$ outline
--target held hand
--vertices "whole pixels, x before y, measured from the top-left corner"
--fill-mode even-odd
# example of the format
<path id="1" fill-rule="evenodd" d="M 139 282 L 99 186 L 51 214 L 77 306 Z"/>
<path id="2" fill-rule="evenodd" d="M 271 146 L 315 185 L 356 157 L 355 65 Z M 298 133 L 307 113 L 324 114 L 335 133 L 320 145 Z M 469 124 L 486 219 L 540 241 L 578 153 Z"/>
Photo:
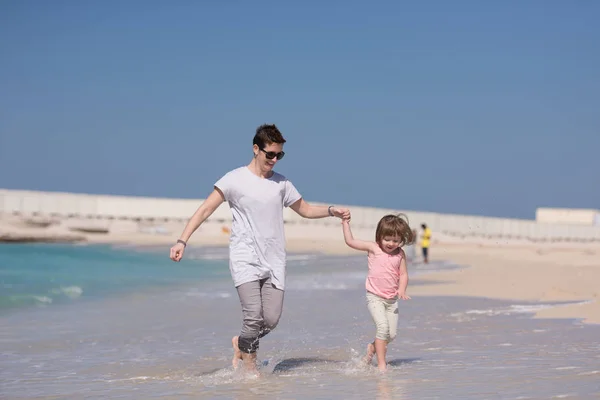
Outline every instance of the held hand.
<path id="1" fill-rule="evenodd" d="M 176 243 L 175 245 L 171 247 L 170 252 L 170 257 L 173 261 L 178 262 L 183 258 L 185 247 L 182 243 Z"/>
<path id="2" fill-rule="evenodd" d="M 350 219 L 350 212 L 348 209 L 344 208 L 342 208 L 332 207 L 331 210 L 334 216 L 335 216 L 342 219 Z"/>
<path id="3" fill-rule="evenodd" d="M 399 292 L 398 297 L 403 300 L 407 300 L 411 299 L 411 297 L 404 293 L 400 293 Z"/>

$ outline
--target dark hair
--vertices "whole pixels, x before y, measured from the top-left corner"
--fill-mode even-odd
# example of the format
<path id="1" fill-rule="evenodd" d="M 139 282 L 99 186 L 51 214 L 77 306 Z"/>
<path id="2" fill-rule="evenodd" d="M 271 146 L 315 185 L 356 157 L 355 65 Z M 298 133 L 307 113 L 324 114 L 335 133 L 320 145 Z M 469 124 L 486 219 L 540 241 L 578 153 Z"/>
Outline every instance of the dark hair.
<path id="1" fill-rule="evenodd" d="M 282 144 L 286 142 L 278 128 L 273 124 L 263 124 L 256 129 L 256 133 L 253 140 L 253 144 L 258 146 L 260 149 L 264 149 L 268 145 L 273 143 Z"/>
<path id="2" fill-rule="evenodd" d="M 376 229 L 376 242 L 380 244 L 385 236 L 399 236 L 401 239 L 401 246 L 412 244 L 414 240 L 414 234 L 408 223 L 408 219 L 405 214 L 391 215 L 391 214 L 383 217 L 379 222 Z"/>
<path id="3" fill-rule="evenodd" d="M 426 229 L 427 227 L 428 226 L 424 223 L 422 223 L 421 226 L 422 229 Z"/>

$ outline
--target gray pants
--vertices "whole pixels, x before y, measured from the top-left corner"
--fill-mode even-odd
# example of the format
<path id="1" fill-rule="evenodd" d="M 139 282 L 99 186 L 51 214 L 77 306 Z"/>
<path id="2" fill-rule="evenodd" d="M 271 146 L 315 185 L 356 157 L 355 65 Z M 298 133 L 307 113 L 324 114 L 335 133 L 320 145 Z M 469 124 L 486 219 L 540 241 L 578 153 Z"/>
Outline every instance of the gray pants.
<path id="1" fill-rule="evenodd" d="M 279 321 L 282 311 L 284 291 L 276 288 L 271 283 L 271 278 L 264 279 L 245 283 L 237 287 L 238 295 L 241 303 L 243 316 L 243 326 L 238 341 L 238 346 L 241 351 L 247 353 L 253 353 L 257 351 L 259 346 L 259 339 L 267 334 L 276 327 Z"/>

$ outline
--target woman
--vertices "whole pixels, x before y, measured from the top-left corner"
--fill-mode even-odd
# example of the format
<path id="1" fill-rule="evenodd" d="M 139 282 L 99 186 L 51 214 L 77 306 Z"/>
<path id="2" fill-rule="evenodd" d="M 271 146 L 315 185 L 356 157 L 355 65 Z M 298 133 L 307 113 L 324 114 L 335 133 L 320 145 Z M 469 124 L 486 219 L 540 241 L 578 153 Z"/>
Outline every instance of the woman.
<path id="1" fill-rule="evenodd" d="M 256 353 L 259 347 L 259 339 L 275 328 L 281 316 L 284 295 L 286 259 L 283 208 L 288 206 L 304 218 L 320 218 L 329 217 L 350 218 L 350 211 L 344 208 L 309 205 L 289 180 L 272 169 L 284 156 L 283 146 L 286 141 L 276 126 L 264 124 L 258 127 L 253 142 L 254 157 L 248 165 L 231 170 L 215 183 L 213 191 L 190 219 L 176 244 L 170 249 L 170 257 L 174 262 L 182 259 L 187 241 L 203 222 L 226 200 L 229 205 L 233 216 L 230 236 L 229 255 L 230 271 L 242 305 L 243 321 L 241 333 L 231 339 L 234 352 L 232 363 L 235 369 L 241 359 L 248 370 L 256 371 Z"/>

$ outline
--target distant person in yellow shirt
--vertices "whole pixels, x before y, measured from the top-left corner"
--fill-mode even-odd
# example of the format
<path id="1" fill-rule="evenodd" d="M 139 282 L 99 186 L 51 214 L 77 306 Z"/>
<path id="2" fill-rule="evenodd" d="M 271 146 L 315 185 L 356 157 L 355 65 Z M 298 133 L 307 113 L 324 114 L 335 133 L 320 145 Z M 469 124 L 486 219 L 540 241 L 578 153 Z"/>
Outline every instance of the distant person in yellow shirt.
<path id="1" fill-rule="evenodd" d="M 430 243 L 431 235 L 431 231 L 424 222 L 421 226 L 423 230 L 422 238 L 421 242 L 422 256 L 423 254 L 424 263 L 428 263 L 428 251 Z"/>

